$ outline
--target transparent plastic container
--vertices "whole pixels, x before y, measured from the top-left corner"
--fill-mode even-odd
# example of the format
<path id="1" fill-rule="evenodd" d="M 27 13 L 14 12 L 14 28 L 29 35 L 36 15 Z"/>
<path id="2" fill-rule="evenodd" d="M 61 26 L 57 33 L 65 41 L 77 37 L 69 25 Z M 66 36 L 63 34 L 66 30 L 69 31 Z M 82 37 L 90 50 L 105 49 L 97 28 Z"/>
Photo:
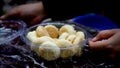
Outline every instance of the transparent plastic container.
<path id="1" fill-rule="evenodd" d="M 14 39 L 16 39 L 16 38 L 21 36 L 24 32 L 25 28 L 26 30 L 26 25 L 23 21 L 11 20 L 3 20 L 5 21 L 0 20 L 0 45 L 9 44 L 13 42 L 13 39 L 15 44 L 15 41 L 18 41 Z"/>
<path id="2" fill-rule="evenodd" d="M 26 44 L 27 45 L 29 45 L 33 51 L 35 51 L 38 55 L 39 56 L 43 58 L 44 60 L 51 61 L 55 60 L 59 58 L 66 59 L 72 58 L 74 56 L 81 56 L 82 54 L 82 50 L 84 49 L 84 45 L 86 45 L 87 37 L 87 33 L 84 29 L 79 26 L 79 24 L 75 23 L 67 23 L 59 21 L 54 21 L 56 22 L 48 22 L 39 24 L 32 26 L 26 30 L 22 37 L 24 41 Z M 27 37 L 28 32 L 30 32 L 36 30 L 37 27 L 40 26 L 46 26 L 47 25 L 53 25 L 57 27 L 58 29 L 65 25 L 72 25 L 76 31 L 82 31 L 84 33 L 85 37 L 84 41 L 82 41 L 77 45 L 79 46 L 72 45 L 74 44 L 70 45 L 68 43 L 69 47 L 64 46 L 66 47 L 58 47 L 54 46 L 56 47 L 52 46 L 50 47 L 46 45 L 45 46 L 47 47 L 42 47 L 42 45 L 40 44 L 34 43 L 30 41 Z M 41 52 L 41 53 L 38 52 L 42 51 Z M 38 49 L 39 47 L 39 51 Z M 35 49 L 37 50 L 34 50 Z M 55 53 L 56 52 L 58 53 Z M 53 54 L 55 55 L 52 55 Z"/>

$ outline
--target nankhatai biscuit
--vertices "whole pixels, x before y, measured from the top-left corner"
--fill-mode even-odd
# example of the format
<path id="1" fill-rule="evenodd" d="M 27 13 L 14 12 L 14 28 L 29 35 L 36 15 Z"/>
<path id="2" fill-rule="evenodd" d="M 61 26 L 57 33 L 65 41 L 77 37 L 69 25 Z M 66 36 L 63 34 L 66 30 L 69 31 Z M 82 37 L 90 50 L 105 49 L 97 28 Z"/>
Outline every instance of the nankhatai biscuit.
<path id="1" fill-rule="evenodd" d="M 42 43 L 47 41 L 54 42 L 54 40 L 50 37 L 46 36 L 38 37 L 37 38 L 36 31 L 32 31 L 27 34 L 27 38 L 31 41 L 30 44 L 31 50 L 36 51 L 34 52 L 38 53 L 38 49 L 39 47 Z"/>
<path id="2" fill-rule="evenodd" d="M 60 35 L 65 32 L 69 33 L 70 34 L 75 34 L 76 31 L 75 30 L 73 26 L 71 25 L 66 25 L 62 26 L 59 30 L 59 33 Z"/>
<path id="3" fill-rule="evenodd" d="M 74 39 L 73 44 L 77 44 L 76 45 L 80 43 L 82 41 L 84 41 L 85 37 L 84 33 L 82 31 L 78 31 L 77 33 L 76 31 L 76 38 Z"/>
<path id="4" fill-rule="evenodd" d="M 46 25 L 45 28 L 50 36 L 50 37 L 54 38 L 58 38 L 59 34 L 58 28 L 56 26 L 52 25 Z"/>
<path id="5" fill-rule="evenodd" d="M 59 46 L 61 50 L 60 57 L 64 59 L 71 57 L 75 54 L 75 49 L 71 46 L 73 46 L 72 43 L 67 40 L 63 39 L 59 39 L 56 41 L 58 46 Z"/>
<path id="6" fill-rule="evenodd" d="M 79 47 L 77 48 L 76 49 L 77 53 L 74 55 L 78 56 L 81 56 L 83 52 L 82 50 L 83 48 L 83 44 L 82 44 L 85 39 L 85 36 L 84 32 L 80 31 L 76 32 L 76 37 L 73 42 L 74 45 Z"/>
<path id="7" fill-rule="evenodd" d="M 28 32 L 26 36 L 31 42 L 36 43 L 37 39 L 36 31 L 30 31 L 32 32 Z"/>
<path id="8" fill-rule="evenodd" d="M 38 37 L 45 36 L 49 36 L 48 32 L 46 30 L 43 26 L 38 26 L 36 29 L 36 33 Z"/>
<path id="9" fill-rule="evenodd" d="M 70 41 L 72 44 L 74 40 L 76 36 L 76 35 L 72 34 L 68 36 L 66 40 Z"/>
<path id="10" fill-rule="evenodd" d="M 68 39 L 66 38 L 70 35 L 66 32 L 65 32 L 61 34 L 58 39 Z"/>
<path id="11" fill-rule="evenodd" d="M 42 43 L 40 47 L 39 48 L 39 55 L 43 58 L 49 61 L 54 60 L 60 57 L 60 49 L 55 43 L 48 41 L 43 43 Z"/>

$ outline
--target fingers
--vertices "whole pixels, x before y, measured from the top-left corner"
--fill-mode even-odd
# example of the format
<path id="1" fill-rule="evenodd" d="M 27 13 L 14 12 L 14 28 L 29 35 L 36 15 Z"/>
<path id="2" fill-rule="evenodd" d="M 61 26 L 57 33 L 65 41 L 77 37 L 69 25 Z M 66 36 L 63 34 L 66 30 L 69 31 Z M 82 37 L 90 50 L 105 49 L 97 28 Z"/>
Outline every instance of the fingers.
<path id="1" fill-rule="evenodd" d="M 95 37 L 91 40 L 89 40 L 89 45 L 92 50 L 103 50 L 111 48 L 110 47 L 109 44 L 110 46 L 111 40 L 108 39 L 115 33 L 110 30 L 103 30 L 105 31 L 100 31 L 96 37 Z"/>
<path id="2" fill-rule="evenodd" d="M 92 39 L 92 41 L 96 41 L 100 40 L 107 39 L 113 35 L 115 33 L 113 31 L 109 30 L 103 30 L 105 31 L 100 31 L 97 36 Z"/>
<path id="3" fill-rule="evenodd" d="M 14 10 L 13 10 L 4 15 L 0 17 L 0 20 L 12 19 L 17 17 L 18 15 L 19 17 L 19 13 L 16 9 Z"/>
<path id="4" fill-rule="evenodd" d="M 90 49 L 95 50 L 101 50 L 110 49 L 112 47 L 109 45 L 110 41 L 109 40 L 105 40 L 95 41 L 96 42 L 89 40 L 89 45 Z"/>

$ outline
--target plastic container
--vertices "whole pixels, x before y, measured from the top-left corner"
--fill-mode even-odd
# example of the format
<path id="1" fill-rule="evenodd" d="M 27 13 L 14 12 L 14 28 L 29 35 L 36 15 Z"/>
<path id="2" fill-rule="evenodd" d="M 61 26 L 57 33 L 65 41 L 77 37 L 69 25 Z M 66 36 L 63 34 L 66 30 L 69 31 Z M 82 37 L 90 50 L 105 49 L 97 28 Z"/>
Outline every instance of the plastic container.
<path id="1" fill-rule="evenodd" d="M 82 54 L 83 46 L 86 45 L 87 34 L 85 30 L 78 26 L 80 25 L 76 23 L 69 23 L 61 22 L 57 21 L 59 22 L 48 22 L 40 24 L 39 24 L 32 26 L 26 30 L 26 31 L 22 37 L 25 43 L 30 46 L 32 50 L 38 54 L 38 56 L 42 57 L 44 60 L 51 61 L 55 60 L 59 58 L 66 59 L 68 59 L 74 56 L 81 56 Z M 53 46 L 51 45 L 50 44 L 53 44 L 51 43 L 49 44 L 49 42 L 50 41 L 45 41 L 47 45 L 45 45 L 46 46 L 47 47 L 42 47 L 44 46 L 44 43 L 43 46 L 41 42 L 41 44 L 31 42 L 27 37 L 28 32 L 35 31 L 38 26 L 46 26 L 47 25 L 53 25 L 57 27 L 59 30 L 62 26 L 67 25 L 72 25 L 75 29 L 77 31 L 82 31 L 84 33 L 85 37 L 84 41 L 81 41 L 77 46 L 72 44 L 72 45 L 67 44 L 68 46 L 67 48 L 66 46 L 64 47 Z M 65 43 L 61 43 L 59 44 L 63 44 Z M 50 45 L 49 47 L 48 45 L 49 45 Z M 56 43 L 56 40 L 55 41 Z M 58 53 L 55 53 L 56 52 Z"/>
<path id="2" fill-rule="evenodd" d="M 7 44 L 9 44 L 13 42 L 13 40 L 18 41 L 16 40 L 15 39 L 23 34 L 26 27 L 26 24 L 22 21 L 8 20 L 6 20 L 2 21 L 1 19 L 0 24 L 0 45 Z M 15 42 L 14 41 L 14 43 L 15 43 Z"/>

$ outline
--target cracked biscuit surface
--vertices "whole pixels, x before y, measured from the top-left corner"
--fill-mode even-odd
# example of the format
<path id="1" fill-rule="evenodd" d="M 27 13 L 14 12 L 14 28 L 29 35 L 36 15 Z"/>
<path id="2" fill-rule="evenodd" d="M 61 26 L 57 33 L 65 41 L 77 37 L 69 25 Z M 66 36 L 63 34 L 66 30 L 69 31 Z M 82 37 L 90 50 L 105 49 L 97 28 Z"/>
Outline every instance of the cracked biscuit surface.
<path id="1" fill-rule="evenodd" d="M 46 25 L 45 28 L 50 36 L 50 37 L 55 38 L 57 38 L 59 36 L 59 32 L 57 27 L 53 25 Z"/>
<path id="2" fill-rule="evenodd" d="M 38 37 L 45 36 L 49 36 L 49 35 L 45 28 L 43 27 L 45 26 L 38 26 L 36 29 L 36 33 Z"/>
<path id="3" fill-rule="evenodd" d="M 76 32 L 73 26 L 71 25 L 66 25 L 62 26 L 59 30 L 59 35 L 60 35 L 65 32 L 69 33 L 70 34 L 75 34 Z"/>
<path id="4" fill-rule="evenodd" d="M 66 38 L 70 35 L 66 32 L 65 32 L 61 34 L 58 39 L 68 39 Z"/>
<path id="5" fill-rule="evenodd" d="M 60 49 L 55 43 L 48 41 L 43 43 L 42 43 L 40 47 L 39 48 L 39 55 L 43 58 L 49 61 L 51 60 L 55 60 L 55 59 L 59 58 L 60 54 Z"/>
<path id="6" fill-rule="evenodd" d="M 57 42 L 57 44 L 61 49 L 60 57 L 65 59 L 71 57 L 75 54 L 75 50 L 72 43 L 70 41 L 63 39 L 59 39 L 55 42 Z"/>
<path id="7" fill-rule="evenodd" d="M 82 31 L 78 31 L 77 33 L 76 31 L 76 37 L 73 42 L 73 44 L 74 44 L 78 45 L 80 42 L 85 40 L 85 36 L 83 32 Z"/>

